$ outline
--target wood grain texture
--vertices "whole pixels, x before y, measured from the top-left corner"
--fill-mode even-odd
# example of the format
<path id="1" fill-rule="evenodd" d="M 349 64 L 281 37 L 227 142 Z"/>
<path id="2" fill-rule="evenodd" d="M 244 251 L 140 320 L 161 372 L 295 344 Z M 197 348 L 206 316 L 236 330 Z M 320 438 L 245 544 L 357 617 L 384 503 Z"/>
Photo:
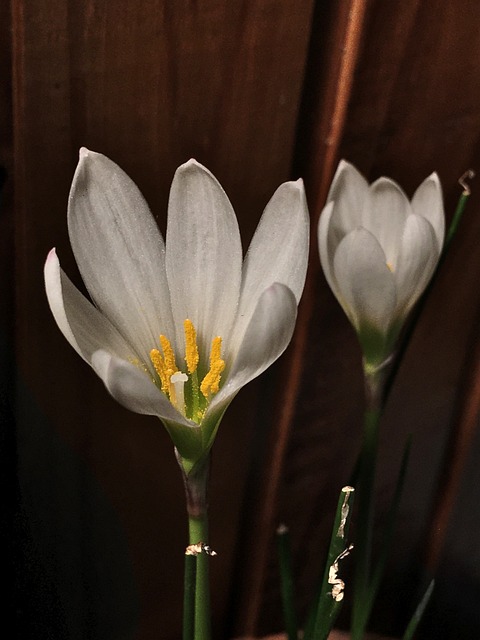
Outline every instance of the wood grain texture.
<path id="1" fill-rule="evenodd" d="M 181 482 L 167 438 L 157 421 L 139 418 L 115 405 L 91 371 L 76 356 L 61 337 L 47 309 L 42 280 L 43 262 L 48 250 L 55 244 L 64 269 L 79 283 L 66 235 L 66 206 L 69 186 L 80 144 L 105 153 L 122 166 L 139 185 L 164 229 L 168 191 L 175 167 L 194 155 L 218 176 L 236 208 L 245 240 L 249 240 L 265 204 L 279 183 L 289 178 L 313 3 L 261 1 L 209 2 L 145 0 L 31 1 L 13 0 L 16 239 L 16 350 L 20 382 L 18 408 L 19 474 L 33 557 L 31 563 L 39 573 L 33 578 L 22 621 L 24 637 L 33 637 L 50 624 L 60 637 L 112 637 L 120 633 L 143 640 L 178 637 L 185 520 Z M 214 624 L 221 638 L 228 596 L 235 541 L 258 386 L 251 387 L 229 413 L 217 443 L 212 476 L 212 544 L 223 561 L 213 564 Z"/>
<path id="2" fill-rule="evenodd" d="M 215 172 L 235 206 L 246 245 L 269 197 L 282 180 L 304 176 L 315 226 L 337 158 L 346 157 L 371 179 L 390 174 L 410 193 L 435 168 L 441 176 L 449 218 L 459 193 L 456 179 L 467 167 L 480 167 L 480 84 L 478 80 L 480 5 L 474 0 L 447 3 L 436 0 L 353 0 L 306 2 L 263 0 L 139 0 L 12 0 L 13 86 L 2 83 L 0 116 L 14 131 L 0 142 L 2 161 L 13 168 L 15 208 L 1 221 L 2 290 L 13 307 L 13 288 L 7 272 L 15 277 L 15 322 L 5 306 L 7 326 L 16 329 L 18 481 L 21 488 L 17 631 L 19 639 L 123 637 L 138 640 L 179 637 L 184 520 L 182 486 L 167 438 L 157 421 L 128 414 L 108 397 L 102 385 L 64 341 L 48 313 L 41 271 L 47 251 L 56 244 L 63 268 L 80 284 L 66 234 L 66 202 L 80 145 L 108 154 L 136 180 L 164 230 L 169 185 L 176 167 L 192 155 Z M 277 518 L 291 525 L 300 610 L 304 612 L 322 560 L 339 488 L 346 482 L 358 448 L 363 397 L 359 351 L 354 335 L 321 275 L 313 236 L 309 282 L 290 359 L 241 393 L 228 412 L 216 443 L 211 488 L 212 545 L 220 554 L 213 564 L 214 627 L 220 639 L 230 630 L 257 635 L 281 629 L 276 562 L 268 543 Z M 373 627 L 396 634 L 410 609 L 420 580 L 417 564 L 430 525 L 428 518 L 443 468 L 451 421 L 480 304 L 479 279 L 480 190 L 475 184 L 466 219 L 437 281 L 402 368 L 384 418 L 378 479 L 378 512 L 381 525 L 393 486 L 405 438 L 414 429 L 414 446 L 394 552 Z M 478 471 L 472 460 L 480 454 L 478 433 L 464 459 L 467 474 L 452 499 L 457 536 L 448 535 L 441 554 L 440 581 L 434 609 L 438 623 L 426 627 L 425 637 L 451 640 L 461 609 L 468 639 L 480 635 L 480 624 L 469 611 L 479 590 L 478 553 L 470 544 L 480 525 L 470 506 L 478 501 Z M 0 10 L 4 72 L 8 79 L 10 27 L 6 2 Z M 460 399 L 473 432 L 479 423 L 469 391 Z M 449 606 L 465 583 L 470 595 L 456 612 Z M 289 405 L 282 411 L 286 384 L 290 390 Z"/>

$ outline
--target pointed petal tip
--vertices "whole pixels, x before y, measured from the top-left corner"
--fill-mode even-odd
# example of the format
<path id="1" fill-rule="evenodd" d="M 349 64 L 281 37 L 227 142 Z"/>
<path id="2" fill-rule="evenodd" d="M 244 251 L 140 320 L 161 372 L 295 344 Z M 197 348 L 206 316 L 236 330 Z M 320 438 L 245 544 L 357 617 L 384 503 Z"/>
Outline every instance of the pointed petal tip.
<path id="1" fill-rule="evenodd" d="M 56 247 L 53 247 L 49 252 L 47 255 L 46 262 L 48 262 L 52 260 L 53 259 L 57 258 L 56 251 Z"/>
<path id="2" fill-rule="evenodd" d="M 176 173 L 185 172 L 189 171 L 190 170 L 195 170 L 199 169 L 207 172 L 210 173 L 206 167 L 193 158 L 190 158 L 188 161 L 182 164 L 177 168 Z"/>
<path id="3" fill-rule="evenodd" d="M 288 181 L 282 183 L 278 189 L 283 189 L 292 190 L 292 192 L 298 192 L 302 195 L 306 194 L 305 193 L 304 179 L 300 178 L 296 180 Z"/>
<path id="4" fill-rule="evenodd" d="M 342 158 L 339 162 L 337 168 L 337 170 L 342 170 L 348 168 L 354 168 L 354 165 L 346 160 Z"/>
<path id="5" fill-rule="evenodd" d="M 305 187 L 304 183 L 303 178 L 300 178 L 295 181 L 292 181 L 291 184 L 302 193 L 306 192 L 305 191 Z"/>
<path id="6" fill-rule="evenodd" d="M 100 153 L 91 150 L 85 147 L 81 147 L 79 151 L 79 158 L 78 165 L 81 166 L 87 162 L 102 161 L 109 163 L 113 162 L 109 158 Z"/>
<path id="7" fill-rule="evenodd" d="M 92 160 L 96 158 L 103 157 L 102 154 L 96 152 L 89 149 L 85 147 L 81 147 L 79 150 L 79 162 L 83 162 L 87 160 L 88 159 Z"/>
<path id="8" fill-rule="evenodd" d="M 425 183 L 427 181 L 432 181 L 436 186 L 441 187 L 441 184 L 439 176 L 437 172 L 435 171 L 434 171 L 425 179 Z"/>
<path id="9" fill-rule="evenodd" d="M 331 184 L 330 191 L 333 192 L 334 186 L 338 184 L 343 180 L 360 180 L 363 186 L 368 188 L 368 183 L 365 178 L 363 174 L 355 167 L 355 165 L 344 159 L 341 159 L 338 164 Z M 344 176 L 351 176 L 349 178 Z"/>

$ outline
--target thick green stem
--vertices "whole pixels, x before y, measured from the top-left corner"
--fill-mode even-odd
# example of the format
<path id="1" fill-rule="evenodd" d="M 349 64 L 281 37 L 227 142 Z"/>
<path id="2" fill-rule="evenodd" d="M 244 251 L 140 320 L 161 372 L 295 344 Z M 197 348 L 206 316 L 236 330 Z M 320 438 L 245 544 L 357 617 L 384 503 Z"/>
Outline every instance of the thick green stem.
<path id="1" fill-rule="evenodd" d="M 210 462 L 209 456 L 197 462 L 187 474 L 182 457 L 176 452 L 179 465 L 182 471 L 185 489 L 189 528 L 189 545 L 196 547 L 192 551 L 196 557 L 194 623 L 194 640 L 210 640 L 211 634 L 210 589 L 209 578 L 209 554 L 213 555 L 208 545 L 208 524 L 207 491 Z"/>
<path id="2" fill-rule="evenodd" d="M 294 584 L 290 538 L 288 528 L 284 525 L 280 525 L 277 530 L 276 535 L 277 546 L 281 583 L 281 591 L 285 628 L 288 640 L 297 640 L 298 636 L 298 629 L 294 599 Z"/>
<path id="3" fill-rule="evenodd" d="M 183 631 L 182 640 L 194 640 L 195 628 L 195 594 L 196 568 L 197 560 L 196 556 L 187 549 L 185 556 L 184 589 L 183 614 Z"/>
<path id="4" fill-rule="evenodd" d="M 376 462 L 378 445 L 379 424 L 382 408 L 382 397 L 384 376 L 382 372 L 377 371 L 365 373 L 366 389 L 366 407 L 364 419 L 364 430 L 357 485 L 357 497 L 358 513 L 356 531 L 355 554 L 354 598 L 352 616 L 352 640 L 359 640 L 363 637 L 369 614 L 369 586 L 371 575 L 371 563 L 373 524 L 373 504 Z"/>
<path id="5" fill-rule="evenodd" d="M 210 588 L 209 579 L 209 556 L 204 550 L 196 556 L 197 563 L 196 570 L 195 603 L 195 640 L 210 640 L 211 636 Z M 189 516 L 189 544 L 194 545 L 201 543 L 207 544 L 208 538 L 208 519 L 206 511 L 202 516 L 198 517 Z"/>

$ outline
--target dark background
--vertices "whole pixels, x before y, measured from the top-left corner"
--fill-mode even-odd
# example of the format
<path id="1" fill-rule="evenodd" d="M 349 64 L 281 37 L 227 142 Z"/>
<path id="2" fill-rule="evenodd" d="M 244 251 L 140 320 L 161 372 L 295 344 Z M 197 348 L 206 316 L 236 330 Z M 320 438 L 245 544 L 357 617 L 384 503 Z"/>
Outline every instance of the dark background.
<path id="1" fill-rule="evenodd" d="M 304 176 L 314 227 L 338 158 L 346 157 L 371 179 L 387 174 L 400 182 L 409 195 L 431 171 L 440 172 L 449 220 L 460 192 L 457 179 L 467 168 L 480 169 L 480 4 L 475 0 L 316 0 L 11 0 L 0 4 L 0 160 L 7 176 L 0 220 L 0 394 L 3 575 L 9 586 L 3 622 L 13 624 L 20 640 L 158 640 L 179 638 L 183 556 L 186 528 L 181 481 L 166 432 L 157 420 L 129 413 L 111 400 L 100 382 L 63 339 L 48 310 L 41 273 L 47 252 L 55 245 L 65 270 L 80 284 L 66 234 L 66 202 L 80 145 L 107 154 L 137 182 L 164 231 L 169 185 L 176 167 L 193 155 L 214 172 L 233 201 L 246 247 L 266 203 L 282 180 Z M 226 414 L 214 450 L 211 497 L 211 544 L 219 553 L 212 563 L 214 621 L 217 638 L 268 633 L 282 628 L 271 532 L 281 519 L 291 525 L 300 609 L 304 609 L 322 559 L 339 488 L 346 483 L 359 446 L 363 400 L 359 350 L 353 332 L 322 277 L 314 241 L 310 269 L 295 339 L 281 363 L 241 392 Z M 479 466 L 480 442 L 475 432 L 478 420 L 479 204 L 480 183 L 472 182 L 473 192 L 464 223 L 441 270 L 402 367 L 383 421 L 377 495 L 379 524 L 391 496 L 405 440 L 413 432 L 412 457 L 390 565 L 371 626 L 376 630 L 399 635 L 426 579 L 436 568 L 437 588 L 420 637 L 444 639 L 480 638 Z"/>

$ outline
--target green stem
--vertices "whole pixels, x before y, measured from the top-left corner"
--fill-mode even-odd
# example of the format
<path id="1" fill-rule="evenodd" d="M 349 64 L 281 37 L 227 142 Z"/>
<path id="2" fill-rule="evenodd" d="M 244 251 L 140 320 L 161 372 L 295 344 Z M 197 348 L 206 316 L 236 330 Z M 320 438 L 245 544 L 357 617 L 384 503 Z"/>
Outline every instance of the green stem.
<path id="1" fill-rule="evenodd" d="M 209 555 L 203 550 L 196 558 L 195 612 L 195 640 L 210 640 L 211 636 L 210 590 L 209 577 Z M 208 538 L 208 517 L 206 512 L 198 517 L 189 516 L 189 544 L 194 545 L 200 543 L 207 544 Z"/>
<path id="2" fill-rule="evenodd" d="M 189 545 L 199 545 L 197 549 L 192 549 L 196 559 L 194 623 L 194 640 L 210 640 L 211 635 L 210 589 L 209 578 L 209 554 L 214 555 L 208 548 L 208 525 L 207 502 L 207 491 L 210 462 L 210 455 L 198 461 L 192 468 L 186 463 L 176 451 L 177 460 L 181 469 L 184 482 L 189 528 Z"/>
<path id="3" fill-rule="evenodd" d="M 369 585 L 370 581 L 373 525 L 373 502 L 379 426 L 382 409 L 383 374 L 379 373 L 366 373 L 365 376 L 367 396 L 367 402 L 364 419 L 364 431 L 357 483 L 357 491 L 358 517 L 356 526 L 354 593 L 352 617 L 352 640 L 359 640 L 363 637 L 368 619 Z"/>
<path id="4" fill-rule="evenodd" d="M 298 636 L 298 628 L 294 600 L 294 584 L 292 564 L 292 557 L 289 532 L 285 525 L 282 525 L 277 528 L 276 536 L 281 582 L 281 590 L 284 621 L 288 640 L 297 640 Z"/>
<path id="5" fill-rule="evenodd" d="M 182 640 L 194 640 L 195 626 L 195 593 L 196 571 L 197 557 L 187 550 L 185 557 L 184 590 L 183 619 L 183 631 Z"/>

